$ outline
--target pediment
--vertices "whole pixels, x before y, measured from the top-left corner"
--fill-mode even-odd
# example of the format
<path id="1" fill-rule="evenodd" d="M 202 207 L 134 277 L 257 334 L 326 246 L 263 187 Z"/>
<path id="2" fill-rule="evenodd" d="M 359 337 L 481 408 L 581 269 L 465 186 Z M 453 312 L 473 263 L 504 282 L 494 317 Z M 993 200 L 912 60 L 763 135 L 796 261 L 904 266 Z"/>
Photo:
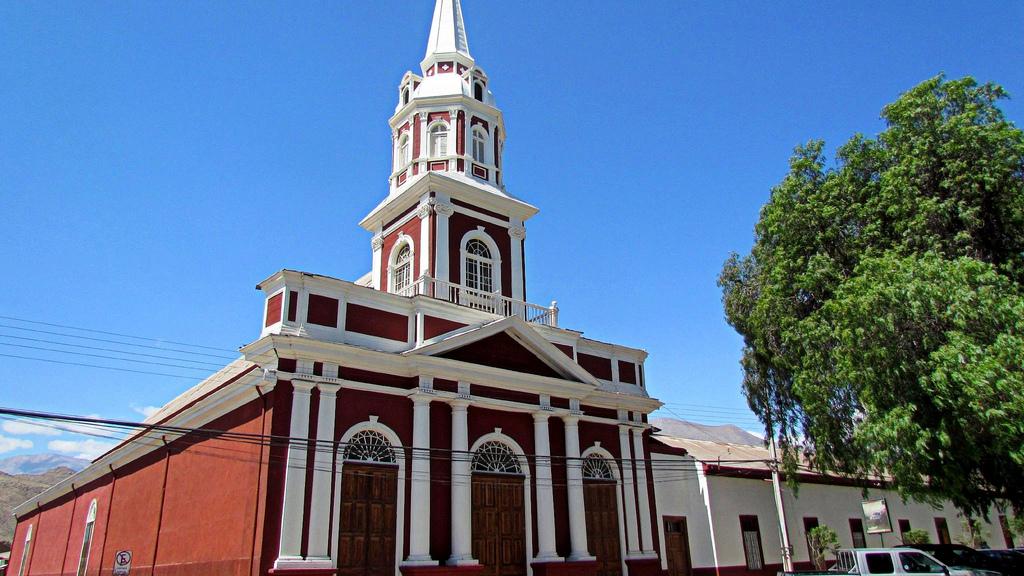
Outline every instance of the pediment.
<path id="1" fill-rule="evenodd" d="M 428 355 L 518 372 L 585 383 L 597 386 L 598 382 L 595 378 L 521 319 L 513 316 L 479 326 L 469 327 L 443 335 L 424 345 L 404 353 L 406 355 Z"/>

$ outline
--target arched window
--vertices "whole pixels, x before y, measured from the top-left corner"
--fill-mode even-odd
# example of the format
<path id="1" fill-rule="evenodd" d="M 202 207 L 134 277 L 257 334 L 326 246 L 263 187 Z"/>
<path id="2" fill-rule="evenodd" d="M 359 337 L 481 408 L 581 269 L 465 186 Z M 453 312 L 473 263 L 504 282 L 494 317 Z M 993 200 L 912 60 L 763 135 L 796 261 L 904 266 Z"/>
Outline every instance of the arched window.
<path id="1" fill-rule="evenodd" d="M 483 102 L 484 98 L 484 87 L 481 82 L 477 81 L 478 82 L 474 82 L 474 99 L 479 100 L 477 101 Z"/>
<path id="2" fill-rule="evenodd" d="M 494 288 L 493 276 L 494 266 L 490 250 L 484 242 L 478 239 L 471 239 L 466 243 L 465 252 L 465 284 L 467 288 L 488 293 L 493 292 Z"/>
<path id="3" fill-rule="evenodd" d="M 19 569 L 18 576 L 24 576 L 27 572 L 27 563 L 32 541 L 32 534 L 34 525 L 30 524 L 27 531 L 24 542 Z"/>
<path id="4" fill-rule="evenodd" d="M 409 88 L 407 87 L 403 89 L 402 96 L 402 104 L 404 105 L 409 103 Z"/>
<path id="5" fill-rule="evenodd" d="M 394 256 L 390 274 L 392 286 L 391 293 L 399 293 L 411 284 L 412 276 L 412 249 L 408 243 L 404 243 L 396 249 L 397 251 Z"/>
<path id="6" fill-rule="evenodd" d="M 612 471 L 605 458 L 598 456 L 589 456 L 583 460 L 582 467 L 582 476 L 587 479 L 608 480 L 613 480 L 615 479 Z"/>
<path id="7" fill-rule="evenodd" d="M 507 444 L 497 441 L 487 441 L 481 445 L 474 454 L 472 462 L 472 470 L 476 472 L 518 474 L 522 474 L 518 458 L 513 451 Z"/>
<path id="8" fill-rule="evenodd" d="M 86 573 L 90 553 L 93 534 L 97 511 L 97 502 L 94 498 L 91 502 L 88 510 L 83 538 L 79 564 L 77 572 L 77 576 L 84 576 Z"/>
<path id="9" fill-rule="evenodd" d="M 399 138 L 398 151 L 396 157 L 396 163 L 395 170 L 400 169 L 407 165 L 410 160 L 410 143 L 408 134 L 404 134 Z"/>
<path id="10" fill-rule="evenodd" d="M 487 134 L 480 126 L 474 127 L 472 132 L 473 142 L 472 154 L 474 161 L 482 163 L 486 163 L 487 159 L 486 154 Z"/>
<path id="11" fill-rule="evenodd" d="M 397 462 L 394 450 L 390 442 L 382 433 L 372 430 L 364 430 L 355 434 L 350 438 L 344 451 L 344 461 L 350 461 L 393 464 Z"/>
<path id="12" fill-rule="evenodd" d="M 429 131 L 429 136 L 430 156 L 435 157 L 447 156 L 448 152 L 448 127 L 442 123 L 438 123 L 431 127 Z"/>

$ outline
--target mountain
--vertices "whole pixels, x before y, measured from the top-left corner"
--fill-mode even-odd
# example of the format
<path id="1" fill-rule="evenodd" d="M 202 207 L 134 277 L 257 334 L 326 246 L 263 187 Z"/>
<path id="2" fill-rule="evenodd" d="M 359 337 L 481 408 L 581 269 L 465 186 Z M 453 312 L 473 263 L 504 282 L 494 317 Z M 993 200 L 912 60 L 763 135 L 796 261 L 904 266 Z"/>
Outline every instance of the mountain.
<path id="1" fill-rule="evenodd" d="M 42 474 L 57 467 L 65 467 L 77 472 L 83 469 L 89 464 L 88 460 L 53 454 L 36 454 L 9 457 L 0 459 L 0 471 L 9 475 Z"/>
<path id="2" fill-rule="evenodd" d="M 671 418 L 653 418 L 650 422 L 655 427 L 661 429 L 661 434 L 681 438 L 764 447 L 764 439 L 731 424 L 723 425 L 707 425 Z"/>
<path id="3" fill-rule="evenodd" d="M 15 519 L 12 513 L 15 507 L 27 501 L 75 472 L 69 467 L 57 467 L 40 474 L 26 474 L 12 475 L 0 472 L 0 541 L 12 542 L 15 525 Z"/>

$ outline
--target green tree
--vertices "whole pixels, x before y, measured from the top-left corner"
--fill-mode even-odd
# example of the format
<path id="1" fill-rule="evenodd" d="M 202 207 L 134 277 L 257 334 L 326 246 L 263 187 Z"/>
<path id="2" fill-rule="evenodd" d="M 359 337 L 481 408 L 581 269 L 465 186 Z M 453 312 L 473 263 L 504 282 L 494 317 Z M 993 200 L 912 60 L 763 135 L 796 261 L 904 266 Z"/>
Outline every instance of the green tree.
<path id="1" fill-rule="evenodd" d="M 822 571 L 827 569 L 826 558 L 827 554 L 835 554 L 839 547 L 839 543 L 837 533 L 832 528 L 825 525 L 820 525 L 807 532 L 807 540 L 811 555 L 811 559 L 817 569 Z"/>
<path id="2" fill-rule="evenodd" d="M 838 149 L 834 166 L 827 166 L 821 140 L 797 147 L 787 175 L 772 191 L 755 228 L 755 244 L 747 256 L 731 255 L 719 277 L 727 321 L 743 336 L 743 388 L 750 406 L 776 438 L 791 478 L 804 457 L 816 468 L 861 477 L 886 475 L 903 495 L 930 502 L 946 497 L 963 510 L 984 514 L 990 504 L 1002 498 L 1019 511 L 1024 504 L 1024 393 L 1024 134 L 1006 119 L 996 103 L 1007 96 L 1000 86 L 938 76 L 915 87 L 881 111 L 887 127 L 875 138 L 856 135 Z"/>
<path id="3" fill-rule="evenodd" d="M 925 529 L 912 529 L 902 534 L 902 543 L 906 545 L 921 544 L 927 544 L 931 543 L 930 535 Z"/>

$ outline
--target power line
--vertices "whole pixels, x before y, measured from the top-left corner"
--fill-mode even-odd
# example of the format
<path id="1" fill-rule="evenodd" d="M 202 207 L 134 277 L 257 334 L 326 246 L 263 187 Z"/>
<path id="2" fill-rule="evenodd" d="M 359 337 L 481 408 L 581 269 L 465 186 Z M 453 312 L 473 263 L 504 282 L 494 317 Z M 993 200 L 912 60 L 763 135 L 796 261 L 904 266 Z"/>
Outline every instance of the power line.
<path id="1" fill-rule="evenodd" d="M 106 335 L 132 339 L 214 351 L 225 352 L 233 354 L 238 351 L 223 348 L 179 342 L 168 340 L 112 332 L 32 320 L 0 315 L 0 319 L 12 320 L 26 323 Z M 124 342 L 94 338 L 78 335 L 39 330 L 9 325 L 0 325 L 0 327 L 10 328 L 28 331 L 39 332 L 75 338 L 104 341 L 110 343 L 116 343 L 131 346 L 178 351 L 191 354 L 204 355 L 214 357 L 225 358 L 221 355 L 213 355 L 192 351 L 171 349 L 166 347 L 156 347 Z"/>
<path id="2" fill-rule="evenodd" d="M 29 360 L 81 367 L 96 368 L 131 373 L 169 377 L 189 380 L 194 381 L 197 377 L 148 371 L 137 370 L 107 366 L 83 363 L 64 361 L 52 359 L 6 354 L 0 353 L 0 357 L 4 357 L 25 360 Z"/>
<path id="3" fill-rule="evenodd" d="M 191 359 L 128 351 L 102 347 L 62 342 L 54 340 L 24 337 L 7 334 L 0 334 L 0 338 L 6 338 L 69 347 L 91 350 L 111 352 L 143 357 L 188 362 L 196 364 L 200 364 L 217 369 L 223 367 L 223 364 L 219 364 Z"/>

